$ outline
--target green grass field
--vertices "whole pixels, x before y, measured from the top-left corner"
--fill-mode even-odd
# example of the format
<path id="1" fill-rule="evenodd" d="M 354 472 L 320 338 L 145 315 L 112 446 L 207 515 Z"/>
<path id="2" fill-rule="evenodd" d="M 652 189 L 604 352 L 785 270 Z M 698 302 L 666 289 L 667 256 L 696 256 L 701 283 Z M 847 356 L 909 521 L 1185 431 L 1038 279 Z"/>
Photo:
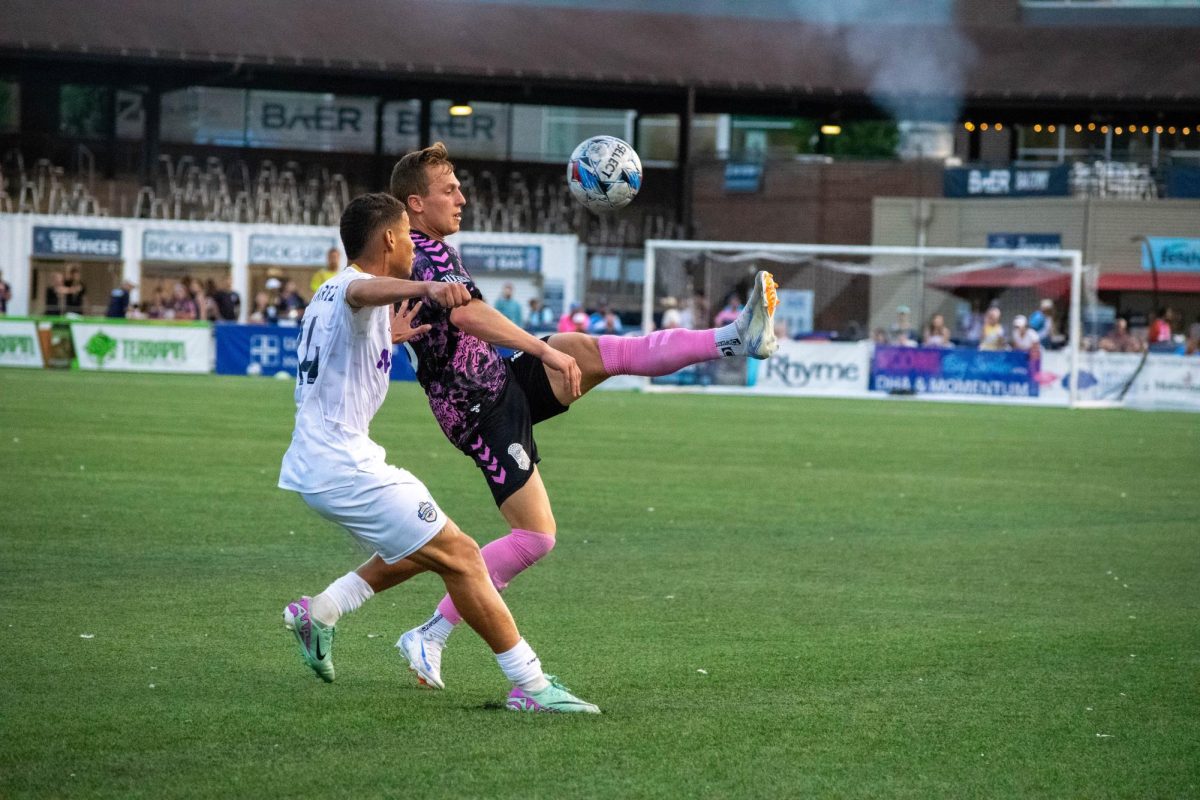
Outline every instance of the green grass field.
<path id="1" fill-rule="evenodd" d="M 304 667 L 278 616 L 285 601 L 318 590 L 362 560 L 348 539 L 274 484 L 291 428 L 291 383 L 245 379 L 0 371 L 0 642 L 0 797 L 354 797 L 587 797 L 1172 798 L 1200 796 L 1200 422 L 1195 415 L 888 402 L 598 393 L 538 429 L 543 474 L 555 503 L 561 542 L 551 557 L 515 582 L 506 599 L 546 666 L 606 712 L 599 718 L 516 715 L 497 707 L 507 688 L 489 652 L 470 631 L 459 631 L 445 657 L 446 693 L 417 690 L 391 646 L 400 632 L 425 618 L 442 593 L 431 575 L 379 596 L 339 624 L 336 684 L 324 685 Z M 444 441 L 415 385 L 396 385 L 372 432 L 394 461 L 415 471 L 460 525 L 484 542 L 505 531 L 475 468 Z"/>

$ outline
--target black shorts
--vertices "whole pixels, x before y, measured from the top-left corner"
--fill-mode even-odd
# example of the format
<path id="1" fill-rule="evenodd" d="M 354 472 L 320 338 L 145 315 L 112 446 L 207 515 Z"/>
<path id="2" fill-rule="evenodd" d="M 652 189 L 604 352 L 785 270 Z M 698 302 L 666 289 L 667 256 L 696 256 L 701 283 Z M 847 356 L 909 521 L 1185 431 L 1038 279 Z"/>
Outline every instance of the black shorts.
<path id="1" fill-rule="evenodd" d="M 533 356 L 518 353 L 506 362 L 508 377 L 505 387 L 491 408 L 481 416 L 479 423 L 460 445 L 460 450 L 474 461 L 480 470 L 498 506 L 526 484 L 540 459 L 531 426 L 569 410 L 554 395 L 542 362 Z"/>

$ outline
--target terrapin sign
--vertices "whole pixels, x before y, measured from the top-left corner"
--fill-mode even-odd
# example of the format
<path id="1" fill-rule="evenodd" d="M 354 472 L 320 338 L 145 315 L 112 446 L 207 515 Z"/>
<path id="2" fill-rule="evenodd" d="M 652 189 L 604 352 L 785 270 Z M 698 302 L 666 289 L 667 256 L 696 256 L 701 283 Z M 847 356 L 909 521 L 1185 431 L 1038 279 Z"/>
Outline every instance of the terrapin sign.
<path id="1" fill-rule="evenodd" d="M 212 359 L 212 338 L 209 326 L 147 325 L 71 323 L 71 334 L 80 369 L 87 370 L 191 373 L 206 373 L 210 371 Z"/>
<path id="2" fill-rule="evenodd" d="M 44 366 L 36 326 L 32 321 L 12 320 L 0 320 L 0 366 L 25 367 L 39 368 Z"/>

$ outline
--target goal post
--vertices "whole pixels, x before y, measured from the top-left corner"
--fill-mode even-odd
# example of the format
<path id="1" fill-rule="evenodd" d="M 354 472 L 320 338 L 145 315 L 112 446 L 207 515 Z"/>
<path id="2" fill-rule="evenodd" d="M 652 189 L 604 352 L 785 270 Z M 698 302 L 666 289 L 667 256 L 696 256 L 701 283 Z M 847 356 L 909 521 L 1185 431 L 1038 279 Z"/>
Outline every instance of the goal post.
<path id="1" fill-rule="evenodd" d="M 709 320 L 692 320 L 690 327 L 707 327 L 725 295 L 748 285 L 747 276 L 762 268 L 776 273 L 782 295 L 790 293 L 802 304 L 810 304 L 809 330 L 788 328 L 786 337 L 823 336 L 837 340 L 862 340 L 880 333 L 881 322 L 902 310 L 911 315 L 912 328 L 920 330 L 934 313 L 942 313 L 952 330 L 964 317 L 998 303 L 1002 307 L 1004 332 L 1007 336 L 1016 315 L 1033 313 L 1045 299 L 1054 298 L 1056 326 L 1066 329 L 1057 344 L 1056 363 L 1062 363 L 1067 374 L 1061 386 L 1071 408 L 1098 404 L 1080 397 L 1081 356 L 1096 344 L 1093 337 L 1085 347 L 1085 305 L 1090 320 L 1096 321 L 1095 269 L 1085 267 L 1081 251 L 1065 249 L 1008 249 L 845 245 L 651 239 L 645 242 L 641 322 L 644 333 L 654 329 L 656 315 L 671 305 L 683 306 L 694 296 L 699 307 L 710 301 Z M 803 315 L 793 321 L 802 328 Z"/>

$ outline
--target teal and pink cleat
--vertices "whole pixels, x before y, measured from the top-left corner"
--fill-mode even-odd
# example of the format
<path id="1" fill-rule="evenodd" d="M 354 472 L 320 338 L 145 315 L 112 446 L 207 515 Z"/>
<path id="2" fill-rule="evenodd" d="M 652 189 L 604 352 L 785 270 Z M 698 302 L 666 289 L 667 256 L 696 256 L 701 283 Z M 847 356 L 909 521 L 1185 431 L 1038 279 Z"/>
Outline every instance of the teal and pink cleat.
<path id="1" fill-rule="evenodd" d="M 333 682 L 335 675 L 331 657 L 331 652 L 335 629 L 331 626 L 326 626 L 311 617 L 311 597 L 304 596 L 288 604 L 283 613 L 285 627 L 292 631 L 299 644 L 304 662 L 321 678 L 327 682 Z"/>
<path id="2" fill-rule="evenodd" d="M 507 698 L 506 708 L 510 710 L 530 712 L 583 713 L 601 714 L 600 709 L 595 705 L 587 702 L 575 696 L 552 675 L 545 675 L 550 684 L 540 692 L 528 692 L 515 686 Z"/>

